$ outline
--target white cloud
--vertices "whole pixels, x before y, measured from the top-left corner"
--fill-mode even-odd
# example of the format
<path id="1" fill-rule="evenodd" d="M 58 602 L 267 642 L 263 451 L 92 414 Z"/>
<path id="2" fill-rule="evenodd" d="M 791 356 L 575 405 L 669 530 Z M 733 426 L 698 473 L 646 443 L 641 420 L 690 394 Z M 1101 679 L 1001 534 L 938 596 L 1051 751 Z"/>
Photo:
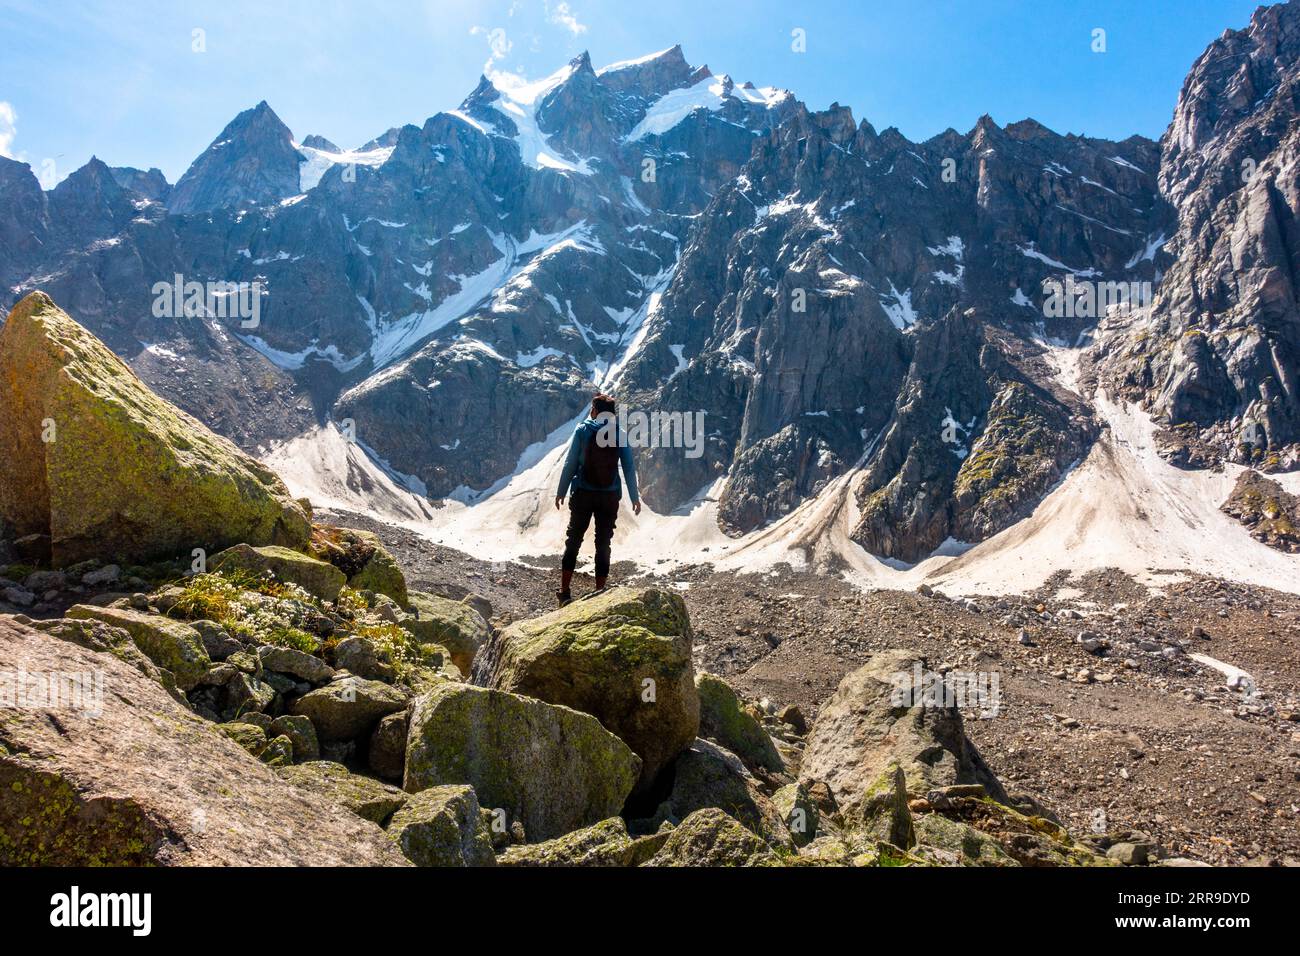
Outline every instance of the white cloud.
<path id="1" fill-rule="evenodd" d="M 551 3 L 547 0 L 546 6 L 549 22 L 563 27 L 576 36 L 587 31 L 587 26 L 579 21 L 567 2 L 559 2 L 552 7 Z"/>
<path id="2" fill-rule="evenodd" d="M 6 101 L 0 101 L 0 156 L 8 158 L 15 158 L 12 149 L 13 143 L 16 136 L 16 128 L 17 114 L 12 104 Z"/>
<path id="3" fill-rule="evenodd" d="M 472 35 L 485 37 L 489 47 L 491 54 L 484 66 L 484 72 L 488 71 L 498 62 L 506 58 L 510 53 L 513 47 L 513 43 L 508 37 L 504 29 L 498 27 L 489 29 L 481 26 L 474 26 L 470 31 Z"/>

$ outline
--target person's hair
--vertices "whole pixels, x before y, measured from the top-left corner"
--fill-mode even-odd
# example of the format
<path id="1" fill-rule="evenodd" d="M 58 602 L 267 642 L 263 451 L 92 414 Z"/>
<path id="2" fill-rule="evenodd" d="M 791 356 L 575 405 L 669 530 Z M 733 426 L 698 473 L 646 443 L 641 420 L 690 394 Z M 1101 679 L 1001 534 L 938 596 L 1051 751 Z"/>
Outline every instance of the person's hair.
<path id="1" fill-rule="evenodd" d="M 592 413 L 593 417 L 606 412 L 613 414 L 616 412 L 616 404 L 614 399 L 605 393 L 597 393 L 592 400 Z"/>

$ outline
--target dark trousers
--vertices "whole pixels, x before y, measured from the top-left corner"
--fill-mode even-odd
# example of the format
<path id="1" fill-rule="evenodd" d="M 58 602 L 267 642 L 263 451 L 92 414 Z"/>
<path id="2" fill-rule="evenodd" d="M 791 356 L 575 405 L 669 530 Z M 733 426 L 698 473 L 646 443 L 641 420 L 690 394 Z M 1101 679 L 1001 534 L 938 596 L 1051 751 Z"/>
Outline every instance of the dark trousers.
<path id="1" fill-rule="evenodd" d="M 610 562 L 611 546 L 619 505 L 619 496 L 614 492 L 595 492 L 583 489 L 575 489 L 570 498 L 570 518 L 567 531 L 566 546 L 562 562 L 562 570 L 571 571 L 576 568 L 579 551 L 591 520 L 595 518 L 595 576 L 601 578 L 608 577 Z"/>

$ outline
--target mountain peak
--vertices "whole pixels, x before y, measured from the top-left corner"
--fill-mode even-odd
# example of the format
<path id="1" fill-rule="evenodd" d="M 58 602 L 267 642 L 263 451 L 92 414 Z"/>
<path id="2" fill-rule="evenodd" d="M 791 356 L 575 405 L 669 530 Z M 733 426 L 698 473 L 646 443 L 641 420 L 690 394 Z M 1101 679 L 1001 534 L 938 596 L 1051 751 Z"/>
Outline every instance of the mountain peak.
<path id="1" fill-rule="evenodd" d="M 262 100 L 257 105 L 238 114 L 196 160 L 178 182 L 169 199 L 169 210 L 178 214 L 207 211 L 223 206 L 251 202 L 278 201 L 299 191 L 298 165 L 302 158 L 294 146 L 292 133 L 266 101 Z"/>

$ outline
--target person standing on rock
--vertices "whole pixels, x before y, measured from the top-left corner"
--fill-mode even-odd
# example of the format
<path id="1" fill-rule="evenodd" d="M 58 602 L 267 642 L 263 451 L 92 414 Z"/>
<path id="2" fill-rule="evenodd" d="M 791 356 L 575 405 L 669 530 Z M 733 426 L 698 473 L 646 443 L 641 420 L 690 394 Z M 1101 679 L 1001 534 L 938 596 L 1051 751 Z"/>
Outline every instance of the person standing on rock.
<path id="1" fill-rule="evenodd" d="M 602 393 L 593 398 L 589 417 L 577 426 L 571 441 L 554 501 L 558 510 L 569 497 L 570 516 L 562 564 L 561 588 L 556 595 L 561 607 L 572 600 L 571 583 L 580 549 L 589 524 L 595 519 L 595 580 L 597 593 L 605 588 L 609 572 L 611 545 L 622 492 L 619 470 L 621 464 L 634 514 L 640 514 L 641 507 L 632 452 L 625 435 L 617 426 L 615 399 Z"/>

